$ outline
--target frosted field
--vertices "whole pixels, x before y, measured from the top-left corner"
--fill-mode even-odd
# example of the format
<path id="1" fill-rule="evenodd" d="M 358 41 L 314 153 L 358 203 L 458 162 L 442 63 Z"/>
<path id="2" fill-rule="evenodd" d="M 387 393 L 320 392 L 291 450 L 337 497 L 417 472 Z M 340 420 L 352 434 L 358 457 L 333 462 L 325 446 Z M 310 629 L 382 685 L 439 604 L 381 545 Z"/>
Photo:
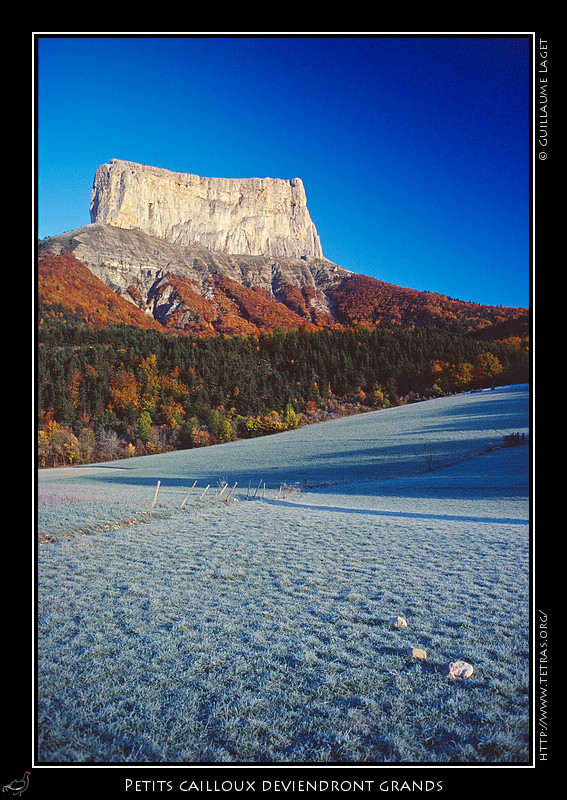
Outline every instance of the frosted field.
<path id="1" fill-rule="evenodd" d="M 260 439 L 85 467 L 39 471 L 38 485 L 38 760 L 49 762 L 204 763 L 319 763 L 526 762 L 529 758 L 529 445 L 502 448 L 504 434 L 528 433 L 529 387 L 517 386 L 445 398 L 324 423 Z M 474 665 L 474 676 L 465 683 L 447 679 L 447 663 L 461 658 Z M 389 621 L 400 613 L 409 627 L 395 630 Z M 411 659 L 410 647 L 426 649 L 427 660 Z M 158 479 L 161 483 L 153 513 L 148 513 Z M 183 509 L 178 508 L 194 481 L 198 481 Z M 219 497 L 222 480 L 229 486 Z"/>

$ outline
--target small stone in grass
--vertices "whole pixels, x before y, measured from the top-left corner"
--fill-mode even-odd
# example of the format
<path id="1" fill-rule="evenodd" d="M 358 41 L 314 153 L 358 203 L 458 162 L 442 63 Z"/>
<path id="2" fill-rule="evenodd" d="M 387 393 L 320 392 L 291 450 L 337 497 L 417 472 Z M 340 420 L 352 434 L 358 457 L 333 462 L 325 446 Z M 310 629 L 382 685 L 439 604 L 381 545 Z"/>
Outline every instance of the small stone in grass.
<path id="1" fill-rule="evenodd" d="M 403 628 L 408 627 L 407 622 L 403 617 L 399 616 L 396 616 L 392 621 L 392 626 L 395 628 Z"/>
<path id="2" fill-rule="evenodd" d="M 411 657 L 416 659 L 427 660 L 427 655 L 426 651 L 420 648 L 409 648 L 409 653 Z"/>
<path id="3" fill-rule="evenodd" d="M 448 677 L 460 680 L 470 678 L 474 671 L 472 665 L 462 660 L 449 663 L 449 670 Z"/>

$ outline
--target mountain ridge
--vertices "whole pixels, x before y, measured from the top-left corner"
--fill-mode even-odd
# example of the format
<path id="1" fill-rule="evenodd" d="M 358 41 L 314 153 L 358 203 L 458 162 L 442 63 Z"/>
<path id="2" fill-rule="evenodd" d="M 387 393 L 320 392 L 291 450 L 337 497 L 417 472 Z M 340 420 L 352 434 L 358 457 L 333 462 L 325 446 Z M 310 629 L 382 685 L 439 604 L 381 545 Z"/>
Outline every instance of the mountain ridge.
<path id="1" fill-rule="evenodd" d="M 505 326 L 512 336 L 517 322 L 525 330 L 528 318 L 528 309 L 487 305 L 453 299 L 441 294 L 402 287 L 351 271 L 322 258 L 311 257 L 293 258 L 253 255 L 233 255 L 194 245 L 178 245 L 136 229 L 124 229 L 99 223 L 92 224 L 38 242 L 38 297 L 42 302 L 73 306 L 70 298 L 78 293 L 72 286 L 81 276 L 85 283 L 84 297 L 73 309 L 95 319 L 94 309 L 88 310 L 88 296 L 93 296 L 92 275 L 123 304 L 107 314 L 107 320 L 116 319 L 143 327 L 159 326 L 164 331 L 202 335 L 252 335 L 277 329 L 351 328 L 361 324 L 382 327 L 422 327 L 428 325 L 469 333 Z M 69 290 L 55 294 L 48 278 L 49 268 L 55 272 L 60 286 L 69 280 Z M 103 304 L 109 309 L 109 297 L 100 286 L 97 294 L 104 295 Z M 70 254 L 89 274 L 83 272 L 64 254 Z"/>

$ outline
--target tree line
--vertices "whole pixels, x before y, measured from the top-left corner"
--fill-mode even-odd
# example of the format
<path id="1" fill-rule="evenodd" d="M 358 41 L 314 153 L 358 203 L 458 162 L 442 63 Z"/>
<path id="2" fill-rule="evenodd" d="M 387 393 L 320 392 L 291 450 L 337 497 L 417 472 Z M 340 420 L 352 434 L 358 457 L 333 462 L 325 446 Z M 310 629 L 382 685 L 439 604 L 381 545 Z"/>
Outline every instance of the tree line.
<path id="1" fill-rule="evenodd" d="M 95 330 L 69 311 L 54 306 L 38 308 L 36 375 L 36 401 L 38 424 L 38 466 L 85 463 L 201 446 L 274 433 L 319 420 L 424 399 L 513 379 L 527 380 L 529 358 L 526 340 L 489 342 L 435 328 L 390 330 L 362 326 L 351 330 L 287 331 L 279 330 L 256 336 L 219 336 L 204 338 L 141 329 L 122 324 Z"/>

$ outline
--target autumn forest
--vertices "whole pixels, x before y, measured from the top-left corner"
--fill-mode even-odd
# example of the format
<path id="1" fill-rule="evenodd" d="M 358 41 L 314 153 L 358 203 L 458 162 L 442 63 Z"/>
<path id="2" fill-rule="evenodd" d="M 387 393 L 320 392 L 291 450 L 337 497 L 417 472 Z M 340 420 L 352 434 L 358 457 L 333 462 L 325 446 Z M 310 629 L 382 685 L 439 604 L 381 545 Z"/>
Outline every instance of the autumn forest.
<path id="1" fill-rule="evenodd" d="M 58 304 L 38 304 L 36 379 L 36 401 L 38 420 L 38 466 L 43 467 L 96 462 L 202 446 L 274 433 L 309 423 L 502 383 L 528 381 L 529 357 L 526 337 L 509 335 L 498 341 L 483 341 L 481 336 L 454 332 L 431 326 L 390 329 L 363 324 L 346 330 L 285 330 L 281 328 L 256 335 L 219 335 L 207 337 L 149 330 L 125 323 L 96 328 L 85 323 L 84 317 Z"/>

